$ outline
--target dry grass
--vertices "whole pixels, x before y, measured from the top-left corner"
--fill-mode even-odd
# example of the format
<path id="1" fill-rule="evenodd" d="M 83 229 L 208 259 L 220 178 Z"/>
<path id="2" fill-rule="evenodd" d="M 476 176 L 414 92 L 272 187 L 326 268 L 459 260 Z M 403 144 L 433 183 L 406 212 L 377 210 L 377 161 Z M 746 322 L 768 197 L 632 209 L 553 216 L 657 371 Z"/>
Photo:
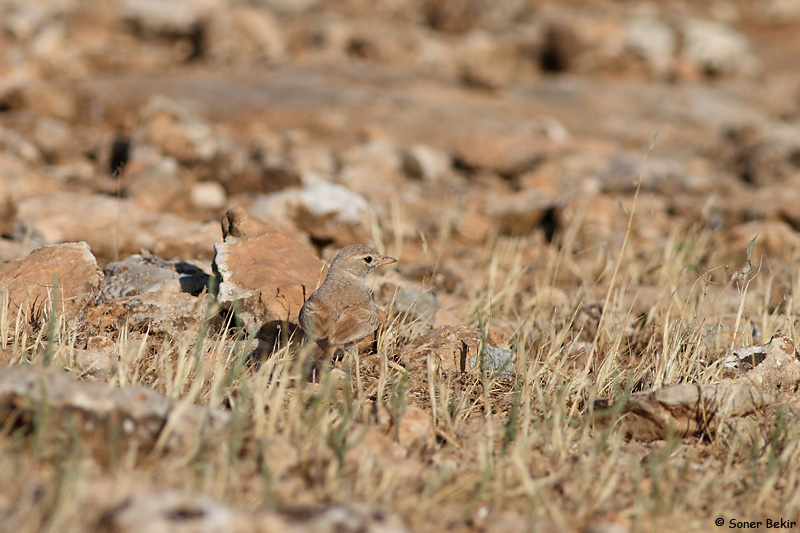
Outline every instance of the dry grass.
<path id="1" fill-rule="evenodd" d="M 611 425 L 599 425 L 592 416 L 594 400 L 681 382 L 712 382 L 720 378 L 714 362 L 732 346 L 753 343 L 754 323 L 762 340 L 781 329 L 794 337 L 799 276 L 757 267 L 745 280 L 734 280 L 733 269 L 712 263 L 713 233 L 701 227 L 677 228 L 664 245 L 661 256 L 641 254 L 631 245 L 637 228 L 629 224 L 624 242 L 616 251 L 576 246 L 579 221 L 565 231 L 559 246 L 542 250 L 537 241 L 494 236 L 483 253 L 485 268 L 466 291 L 461 316 L 488 335 L 494 323 L 514 324 L 514 337 L 506 340 L 516 354 L 516 379 L 507 382 L 484 376 L 409 375 L 397 362 L 397 354 L 408 339 L 399 333 L 408 317 L 396 317 L 380 337 L 377 354 L 360 358 L 355 395 L 339 390 L 335 376 L 310 385 L 300 380 L 306 355 L 285 348 L 264 361 L 252 362 L 250 342 L 230 330 L 201 329 L 176 338 L 160 338 L 122 327 L 116 338 L 117 371 L 107 379 L 110 386 L 143 385 L 186 404 L 201 404 L 231 412 L 232 429 L 223 440 L 195 443 L 184 450 L 167 449 L 162 440 L 152 453 L 128 453 L 107 464 L 98 464 L 80 441 L 68 440 L 54 451 L 38 442 L 36 430 L 24 435 L 6 428 L 0 440 L 0 529 L 19 531 L 84 531 L 96 524 L 102 510 L 145 487 L 169 487 L 209 495 L 238 509 L 291 508 L 358 501 L 399 514 L 412 530 L 481 530 L 505 523 L 577 531 L 607 520 L 636 531 L 710 530 L 716 517 L 758 520 L 765 517 L 795 519 L 800 511 L 800 440 L 796 428 L 780 423 L 758 444 L 707 437 L 646 443 L 625 440 Z M 87 341 L 48 311 L 42 327 L 34 327 L 21 316 L 0 315 L 0 338 L 16 364 L 59 366 L 80 376 L 74 349 Z M 382 403 L 397 418 L 409 404 L 427 409 L 435 422 L 437 441 L 428 447 L 403 449 L 404 457 L 375 437 L 374 401 Z M 387 250 L 400 251 L 404 232 L 396 227 Z M 779 306 L 771 303 L 778 282 L 790 287 Z M 434 239 L 431 254 L 457 245 Z M 396 225 L 402 225 L 401 208 L 395 205 Z M 440 236 L 452 238 L 445 219 Z"/>

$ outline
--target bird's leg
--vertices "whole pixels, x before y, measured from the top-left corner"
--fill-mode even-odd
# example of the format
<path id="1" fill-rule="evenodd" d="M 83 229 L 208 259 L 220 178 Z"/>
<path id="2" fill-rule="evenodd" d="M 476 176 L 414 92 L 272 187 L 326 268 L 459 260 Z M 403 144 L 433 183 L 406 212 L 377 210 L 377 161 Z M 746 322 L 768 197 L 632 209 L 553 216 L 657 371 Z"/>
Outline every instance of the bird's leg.
<path id="1" fill-rule="evenodd" d="M 345 367 L 346 375 L 349 389 L 351 393 L 358 391 L 358 396 L 363 396 L 363 386 L 360 373 L 360 360 L 357 346 L 353 343 L 344 348 L 343 362 Z M 353 384 L 355 374 L 355 386 Z"/>
<path id="2" fill-rule="evenodd" d="M 356 385 L 357 392 L 359 398 L 363 398 L 364 393 L 363 388 L 363 383 L 361 378 L 360 367 L 360 356 L 358 348 L 355 342 L 351 349 L 353 357 L 355 369 Z"/>

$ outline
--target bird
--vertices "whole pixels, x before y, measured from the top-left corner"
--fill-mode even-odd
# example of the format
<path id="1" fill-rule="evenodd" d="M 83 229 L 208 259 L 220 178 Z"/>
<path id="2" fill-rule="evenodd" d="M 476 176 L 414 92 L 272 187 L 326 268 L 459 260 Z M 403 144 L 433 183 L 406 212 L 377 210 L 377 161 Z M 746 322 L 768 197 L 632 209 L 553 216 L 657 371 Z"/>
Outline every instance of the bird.
<path id="1" fill-rule="evenodd" d="M 380 322 L 378 309 L 365 282 L 368 275 L 378 267 L 398 262 L 395 258 L 382 255 L 373 248 L 362 244 L 348 246 L 341 250 L 334 259 L 323 283 L 306 301 L 299 312 L 299 321 L 306 343 L 314 343 L 319 351 L 315 358 L 318 362 L 330 362 L 332 357 L 340 350 L 346 353 L 353 349 L 356 342 L 376 331 Z"/>

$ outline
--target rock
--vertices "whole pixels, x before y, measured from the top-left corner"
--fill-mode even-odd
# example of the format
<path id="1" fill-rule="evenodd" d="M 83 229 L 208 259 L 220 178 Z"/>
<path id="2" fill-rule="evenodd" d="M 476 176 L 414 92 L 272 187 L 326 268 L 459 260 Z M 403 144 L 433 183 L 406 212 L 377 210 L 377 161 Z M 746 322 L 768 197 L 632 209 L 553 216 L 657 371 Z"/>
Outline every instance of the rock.
<path id="1" fill-rule="evenodd" d="M 11 364 L 17 359 L 14 355 L 13 352 L 4 348 L 0 348 L 0 365 L 7 365 Z"/>
<path id="2" fill-rule="evenodd" d="M 283 59 L 287 52 L 281 24 L 269 11 L 248 5 L 238 5 L 234 4 L 219 12 L 210 22 L 209 35 L 209 54 L 214 60 L 237 64 L 251 64 L 255 62 L 273 62 Z"/>
<path id="3" fill-rule="evenodd" d="M 752 74 L 756 68 L 756 61 L 750 49 L 749 43 L 746 37 L 723 23 L 699 19 L 689 19 L 684 22 L 681 27 L 683 41 L 681 53 L 683 60 L 700 72 L 710 75 L 740 74 Z"/>
<path id="4" fill-rule="evenodd" d="M 129 329 L 152 334 L 163 334 L 175 339 L 180 338 L 185 335 L 195 335 L 199 329 L 206 315 L 206 308 L 204 301 L 190 294 L 180 292 L 178 293 L 149 293 L 120 298 L 115 300 L 106 306 L 118 307 L 122 309 L 112 311 L 122 318 Z M 103 306 L 98 306 L 97 312 L 104 312 Z"/>
<path id="5" fill-rule="evenodd" d="M 102 380 L 106 380 L 116 373 L 118 358 L 114 354 L 106 351 L 98 350 L 76 349 L 74 355 L 75 364 L 84 376 L 91 376 Z"/>
<path id="6" fill-rule="evenodd" d="M 26 243 L 0 238 L 0 264 L 24 257 L 33 251 L 34 247 Z"/>
<path id="7" fill-rule="evenodd" d="M 370 418 L 368 422 L 376 423 L 378 428 L 386 435 L 403 447 L 403 456 L 413 455 L 432 448 L 435 443 L 436 437 L 432 416 L 424 410 L 414 406 L 406 405 L 399 411 L 393 412 L 382 403 L 372 403 L 368 414 Z"/>
<path id="8" fill-rule="evenodd" d="M 134 148 L 132 156 L 135 158 L 140 145 L 158 147 L 162 153 L 171 157 L 182 163 L 207 163 L 213 160 L 221 148 L 219 136 L 213 125 L 184 103 L 161 96 L 156 96 L 151 98 L 141 111 L 143 125 L 134 135 L 132 142 Z"/>
<path id="9" fill-rule="evenodd" d="M 545 159 L 551 149 L 552 142 L 539 136 L 522 133 L 510 133 L 503 135 L 475 132 L 468 134 L 463 133 L 453 139 L 454 151 L 454 160 L 457 165 L 470 169 L 494 172 L 502 176 L 514 176 L 532 168 Z"/>
<path id="10" fill-rule="evenodd" d="M 96 530 L 108 533 L 142 533 L 146 532 L 161 533 L 194 533 L 218 531 L 244 531 L 237 527 L 236 512 L 232 509 L 220 504 L 208 497 L 174 491 L 138 492 L 117 506 L 108 510 L 101 518 Z"/>
<path id="11" fill-rule="evenodd" d="M 493 221 L 485 214 L 467 211 L 458 214 L 454 222 L 454 229 L 457 235 L 468 242 L 473 243 L 484 243 L 489 236 L 492 230 Z"/>
<path id="12" fill-rule="evenodd" d="M 241 176 L 233 176 L 227 181 L 223 182 L 230 194 L 243 191 L 249 191 L 270 193 L 301 185 L 301 170 L 295 159 L 293 150 L 295 149 L 292 136 L 287 134 L 280 135 L 273 132 L 262 132 L 253 142 L 250 157 L 258 164 L 258 172 L 244 181 Z"/>
<path id="13" fill-rule="evenodd" d="M 341 169 L 337 177 L 337 181 L 349 189 L 370 197 L 375 192 L 381 192 L 387 190 L 387 184 L 402 182 L 402 160 L 401 155 L 393 143 L 384 139 L 376 138 L 354 146 L 344 151 L 341 155 Z"/>
<path id="14" fill-rule="evenodd" d="M 551 195 L 550 191 L 539 189 L 528 189 L 509 195 L 502 195 L 492 194 L 486 202 L 484 209 L 485 213 L 496 223 L 503 234 L 510 235 L 528 235 L 538 227 L 561 203 L 560 199 Z"/>
<path id="15" fill-rule="evenodd" d="M 416 337 L 430 329 L 434 321 L 439 308 L 439 304 L 435 296 L 432 292 L 420 289 L 400 288 L 395 291 L 394 296 L 394 306 L 397 312 L 404 319 L 403 322 L 411 329 L 407 337 Z"/>
<path id="16" fill-rule="evenodd" d="M 217 182 L 210 181 L 197 183 L 192 186 L 190 193 L 190 202 L 192 206 L 198 209 L 211 210 L 218 210 L 223 208 L 227 202 L 227 195 L 223 186 Z"/>
<path id="17" fill-rule="evenodd" d="M 665 439 L 671 436 L 680 438 L 705 434 L 713 434 L 724 420 L 734 417 L 746 416 L 775 403 L 775 398 L 771 395 L 762 393 L 747 385 L 741 384 L 693 384 L 685 383 L 665 387 L 652 391 L 631 394 L 621 407 L 621 427 L 625 434 L 639 440 L 647 441 Z M 613 411 L 620 408 L 615 401 L 598 400 L 595 408 L 599 410 L 611 409 Z"/>
<path id="18" fill-rule="evenodd" d="M 308 232 L 313 238 L 325 241 L 332 241 L 342 245 L 352 244 L 366 241 L 368 232 L 370 207 L 365 198 L 339 185 L 323 183 L 303 188 L 295 197 L 296 201 L 293 219 L 298 227 Z"/>
<path id="19" fill-rule="evenodd" d="M 483 361 L 480 361 L 477 355 L 470 358 L 469 363 L 471 368 L 476 369 L 480 368 L 482 363 L 486 375 L 507 379 L 513 377 L 516 371 L 513 361 L 514 354 L 508 350 L 489 346 L 485 346 L 483 352 Z"/>
<path id="20" fill-rule="evenodd" d="M 752 264 L 757 264 L 767 257 L 774 258 L 784 258 L 788 260 L 793 252 L 800 247 L 800 235 L 788 224 L 782 220 L 755 220 L 737 225 L 723 234 L 722 245 L 718 251 L 730 255 L 736 254 L 742 258 L 749 243 L 754 237 L 758 236 L 752 252 Z"/>
<path id="21" fill-rule="evenodd" d="M 192 405 L 178 407 L 178 402 L 149 389 L 141 387 L 110 387 L 99 383 L 79 382 L 65 372 L 51 368 L 24 366 L 8 366 L 0 375 L 0 419 L 6 424 L 12 423 L 18 427 L 26 427 L 32 432 L 34 424 L 41 424 L 42 436 L 46 439 L 56 439 L 77 432 L 82 444 L 93 450 L 93 456 L 108 459 L 132 447 L 144 453 L 154 448 L 160 439 L 168 448 L 196 446 L 198 437 L 220 438 L 230 416 L 226 412 Z M 45 425 L 38 418 L 44 412 L 48 413 Z"/>
<path id="22" fill-rule="evenodd" d="M 182 261 L 167 261 L 156 256 L 135 254 L 120 262 L 109 263 L 105 269 L 105 275 L 100 292 L 99 301 L 106 301 L 117 298 L 141 294 L 169 292 L 173 293 L 184 292 L 197 296 L 208 284 L 210 276 L 197 265 Z"/>
<path id="23" fill-rule="evenodd" d="M 81 372 L 82 377 L 89 376 L 96 378 L 102 381 L 107 381 L 117 372 L 120 359 L 116 343 L 108 337 L 96 335 L 89 338 L 85 349 L 75 349 L 74 360 L 75 364 Z M 134 342 L 128 342 L 127 347 L 129 352 L 133 350 L 135 352 L 138 348 L 138 343 Z"/>
<path id="24" fill-rule="evenodd" d="M 157 0 L 122 0 L 120 7 L 122 18 L 133 24 L 141 31 L 146 34 L 170 34 L 191 35 L 204 25 L 221 10 L 222 4 L 217 0 L 172 0 L 168 2 L 161 2 Z"/>
<path id="25" fill-rule="evenodd" d="M 481 334 L 479 330 L 463 326 L 443 326 L 415 339 L 403 348 L 400 354 L 400 360 L 405 364 L 409 364 L 413 375 L 419 378 L 426 378 L 428 365 L 432 364 L 435 372 L 473 372 L 478 370 L 481 362 L 477 356 L 481 341 Z M 497 351 L 494 347 L 489 345 L 491 341 L 487 339 L 487 344 L 484 348 L 484 369 L 487 374 L 508 367 L 506 362 L 510 357 L 506 350 Z M 503 376 L 510 375 L 502 372 Z"/>
<path id="26" fill-rule="evenodd" d="M 0 127 L 0 146 L 5 157 L 13 156 L 28 164 L 41 162 L 43 158 L 41 151 L 31 142 L 18 132 L 4 127 Z"/>
<path id="27" fill-rule="evenodd" d="M 149 150 L 137 149 L 135 154 L 125 167 L 123 175 L 123 192 L 125 197 L 133 199 L 137 207 L 145 211 L 151 211 L 168 210 L 185 195 L 186 185 L 185 180 L 181 177 L 179 164 L 173 157 L 165 156 L 154 150 Z"/>
<path id="28" fill-rule="evenodd" d="M 456 60 L 459 67 L 459 76 L 466 86 L 479 89 L 498 90 L 508 87 L 513 81 L 518 68 L 516 56 L 512 47 L 494 38 L 489 33 L 482 30 L 473 30 L 461 38 L 456 49 Z"/>
<path id="29" fill-rule="evenodd" d="M 800 1 L 796 0 L 769 0 L 765 2 L 757 4 L 756 15 L 759 19 L 769 22 L 781 24 L 790 21 L 796 21 L 800 16 Z"/>
<path id="30" fill-rule="evenodd" d="M 54 303 L 57 315 L 73 326 L 81 322 L 84 316 L 87 305 L 94 300 L 99 291 L 103 275 L 86 242 L 78 242 L 43 247 L 35 250 L 25 257 L 12 261 L 0 266 L 0 287 L 7 289 L 10 316 L 15 317 L 20 309 L 27 322 L 42 324 L 50 317 L 51 307 Z M 52 290 L 54 282 L 57 283 L 57 290 Z"/>
<path id="31" fill-rule="evenodd" d="M 751 386 L 755 389 L 765 394 L 793 394 L 800 382 L 800 364 L 794 343 L 788 335 L 778 331 L 766 344 L 734 349 L 732 354 L 721 361 L 723 367 L 734 372 L 739 377 L 737 381 Z"/>
<path id="32" fill-rule="evenodd" d="M 259 5 L 263 5 L 278 13 L 286 15 L 298 15 L 307 11 L 318 4 L 321 0 L 257 0 L 255 3 Z"/>
<path id="33" fill-rule="evenodd" d="M 394 431 L 398 442 L 407 449 L 411 451 L 429 449 L 435 445 L 436 439 L 435 427 L 432 416 L 424 410 L 413 406 L 406 406 L 401 419 L 389 431 Z"/>
<path id="34" fill-rule="evenodd" d="M 426 145 L 416 144 L 408 148 L 402 155 L 402 165 L 404 170 L 409 176 L 433 183 L 447 181 L 453 176 L 452 162 L 450 156 L 445 152 Z"/>
<path id="35" fill-rule="evenodd" d="M 170 490 L 171 491 L 139 492 L 105 513 L 97 526 L 98 530 L 110 533 L 191 533 L 224 531 L 234 533 L 252 532 L 323 533 L 355 532 L 364 533 L 403 533 L 407 531 L 395 517 L 377 512 L 373 512 L 357 507 L 342 505 L 335 505 L 322 509 L 287 512 L 267 511 L 246 512 L 233 509 L 209 498 Z"/>
<path id="36" fill-rule="evenodd" d="M 91 314 L 98 318 L 94 321 L 101 323 L 110 319 L 118 322 L 123 319 L 129 329 L 144 332 L 167 334 L 176 339 L 186 332 L 197 332 L 207 309 L 197 297 L 209 284 L 210 276 L 197 265 L 182 261 L 166 261 L 156 256 L 136 254 L 120 262 L 107 264 L 105 277 L 98 300 L 99 305 Z"/>
<path id="37" fill-rule="evenodd" d="M 311 249 L 289 237 L 272 229 L 240 210 L 230 210 L 222 219 L 223 230 L 228 234 L 225 241 L 215 245 L 214 269 L 219 281 L 217 300 L 227 308 L 236 310 L 246 329 L 263 340 L 276 340 L 278 335 L 289 335 L 298 324 L 298 314 L 305 300 L 316 288 L 322 272 L 323 263 Z M 266 229 L 262 234 L 248 234 L 253 228 Z"/>
<path id="38" fill-rule="evenodd" d="M 638 17 L 626 24 L 625 33 L 625 39 L 628 47 L 635 53 L 641 56 L 655 74 L 660 77 L 666 79 L 672 74 L 678 48 L 678 37 L 674 29 L 662 20 L 654 17 Z"/>
<path id="39" fill-rule="evenodd" d="M 75 138 L 70 129 L 69 125 L 63 121 L 52 118 L 42 118 L 36 121 L 34 128 L 33 137 L 41 151 L 44 154 L 50 159 L 55 159 L 59 156 L 67 156 L 72 143 Z"/>
<path id="40" fill-rule="evenodd" d="M 19 240 L 27 239 L 39 245 L 81 240 L 87 241 L 97 256 L 112 259 L 120 254 L 128 255 L 145 249 L 164 257 L 182 256 L 187 257 L 209 257 L 214 243 L 220 238 L 217 224 L 203 224 L 187 220 L 169 213 L 152 213 L 140 210 L 132 200 L 118 199 L 103 195 L 87 195 L 69 192 L 50 192 L 24 200 L 19 204 L 12 235 Z"/>
<path id="41" fill-rule="evenodd" d="M 746 121 L 742 124 L 728 123 L 724 129 L 724 135 L 721 139 L 721 148 L 727 156 L 731 170 L 744 181 L 757 186 L 761 204 L 780 203 L 784 196 L 793 192 L 785 187 L 786 182 L 791 181 L 796 176 L 800 160 L 800 128 L 797 124 L 775 121 L 758 126 Z M 773 185 L 782 189 L 777 193 L 767 187 Z M 752 191 L 748 191 L 747 201 L 752 201 Z"/>
<path id="42" fill-rule="evenodd" d="M 257 237 L 274 230 L 271 225 L 255 216 L 252 216 L 240 206 L 229 209 L 221 219 L 221 225 L 223 240 L 227 240 L 229 236 L 233 239 L 246 239 L 252 237 Z"/>

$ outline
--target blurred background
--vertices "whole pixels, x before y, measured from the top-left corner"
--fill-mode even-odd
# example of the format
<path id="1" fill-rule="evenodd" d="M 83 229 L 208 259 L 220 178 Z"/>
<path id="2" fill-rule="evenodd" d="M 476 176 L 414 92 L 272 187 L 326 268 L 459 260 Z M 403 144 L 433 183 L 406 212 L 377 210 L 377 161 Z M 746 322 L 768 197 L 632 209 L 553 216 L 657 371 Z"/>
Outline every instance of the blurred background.
<path id="1" fill-rule="evenodd" d="M 687 2 L 479 0 L 131 0 L 84 2 L 76 0 L 1 0 L 0 31 L 0 260 L 12 259 L 41 244 L 86 239 L 102 263 L 144 249 L 167 258 L 210 259 L 220 235 L 218 216 L 236 204 L 322 251 L 360 241 L 379 242 L 407 263 L 422 261 L 434 250 L 466 256 L 500 236 L 523 238 L 531 244 L 526 260 L 535 262 L 539 247 L 557 243 L 574 223 L 574 249 L 619 246 L 627 223 L 626 206 L 641 175 L 644 207 L 637 212 L 633 238 L 640 249 L 658 251 L 675 231 L 701 226 L 718 234 L 722 258 L 743 258 L 747 242 L 759 233 L 758 249 L 780 257 L 800 248 L 800 199 L 795 178 L 800 167 L 800 68 L 800 2 L 796 0 Z"/>

